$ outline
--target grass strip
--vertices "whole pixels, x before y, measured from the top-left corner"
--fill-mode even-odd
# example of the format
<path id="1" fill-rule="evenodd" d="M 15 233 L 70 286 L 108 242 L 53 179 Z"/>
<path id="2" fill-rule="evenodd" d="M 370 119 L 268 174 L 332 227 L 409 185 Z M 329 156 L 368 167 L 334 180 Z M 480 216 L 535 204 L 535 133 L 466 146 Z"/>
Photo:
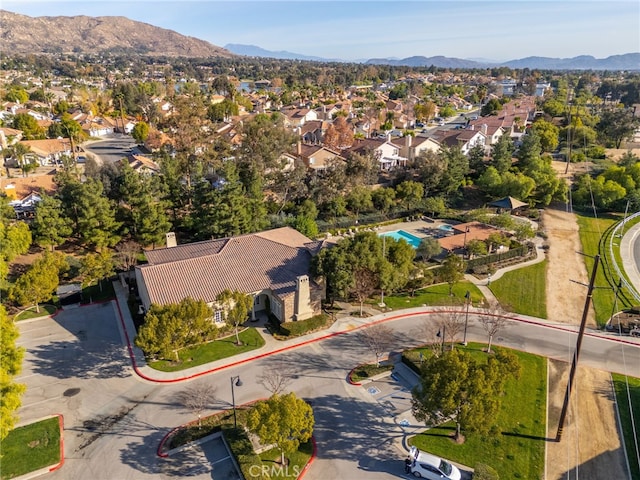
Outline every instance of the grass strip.
<path id="1" fill-rule="evenodd" d="M 638 452 L 634 437 L 633 425 L 635 422 L 636 435 L 640 435 L 640 378 L 627 377 L 619 374 L 612 374 L 624 441 L 630 468 L 631 480 L 640 480 L 640 452 Z M 633 424 L 632 422 L 631 415 L 633 411 Z"/>
<path id="2" fill-rule="evenodd" d="M 3 480 L 17 477 L 60 462 L 60 425 L 58 416 L 16 428 L 9 432 L 8 436 L 0 442 L 1 462 L 1 473 L 0 478 Z"/>

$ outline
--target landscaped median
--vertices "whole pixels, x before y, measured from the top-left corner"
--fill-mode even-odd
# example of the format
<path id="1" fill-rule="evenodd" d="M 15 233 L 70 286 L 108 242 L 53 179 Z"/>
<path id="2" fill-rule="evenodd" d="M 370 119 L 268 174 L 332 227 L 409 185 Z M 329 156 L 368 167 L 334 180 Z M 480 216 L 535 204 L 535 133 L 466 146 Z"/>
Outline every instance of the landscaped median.
<path id="1" fill-rule="evenodd" d="M 371 364 L 363 364 L 356 367 L 350 371 L 347 377 L 348 382 L 353 385 L 360 385 L 365 382 L 380 378 L 388 374 L 393 370 L 393 364 L 383 364 L 379 365 Z"/>
<path id="2" fill-rule="evenodd" d="M 157 454 L 161 457 L 168 457 L 210 437 L 222 435 L 245 479 L 281 479 L 302 478 L 315 456 L 315 443 L 313 439 L 301 444 L 297 450 L 287 454 L 287 465 L 279 464 L 281 452 L 276 448 L 267 448 L 257 453 L 245 427 L 249 413 L 255 405 L 264 400 L 259 400 L 236 407 L 236 416 L 238 427 L 234 427 L 234 415 L 232 411 L 224 411 L 178 427 L 165 436 L 158 447 Z"/>
<path id="3" fill-rule="evenodd" d="M 0 442 L 1 461 L 0 478 L 4 480 L 13 478 L 31 473 L 45 473 L 56 470 L 61 467 L 64 462 L 63 433 L 63 420 L 62 415 L 55 415 L 48 418 L 16 428 L 9 432 L 8 436 Z"/>

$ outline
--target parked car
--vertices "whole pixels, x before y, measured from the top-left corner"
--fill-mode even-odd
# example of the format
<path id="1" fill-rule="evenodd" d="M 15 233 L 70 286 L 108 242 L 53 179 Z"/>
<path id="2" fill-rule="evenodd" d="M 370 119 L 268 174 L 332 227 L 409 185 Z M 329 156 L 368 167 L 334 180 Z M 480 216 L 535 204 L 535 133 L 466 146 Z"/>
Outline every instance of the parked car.
<path id="1" fill-rule="evenodd" d="M 408 459 L 412 461 L 409 467 L 410 472 L 417 478 L 423 478 L 431 480 L 461 480 L 461 473 L 458 468 L 442 458 L 436 456 L 425 452 L 422 452 L 416 447 L 412 445 Z"/>

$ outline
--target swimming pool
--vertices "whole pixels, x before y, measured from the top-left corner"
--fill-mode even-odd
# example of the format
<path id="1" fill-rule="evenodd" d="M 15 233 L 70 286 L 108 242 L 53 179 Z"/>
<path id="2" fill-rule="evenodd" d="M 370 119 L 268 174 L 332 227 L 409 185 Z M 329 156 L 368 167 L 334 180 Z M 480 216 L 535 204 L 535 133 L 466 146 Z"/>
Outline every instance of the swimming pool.
<path id="1" fill-rule="evenodd" d="M 421 243 L 421 239 L 409 233 L 402 230 L 395 230 L 397 231 L 392 231 L 379 234 L 379 236 L 390 237 L 396 240 L 404 240 L 411 245 L 414 249 L 418 247 Z"/>
<path id="2" fill-rule="evenodd" d="M 439 231 L 440 230 L 448 232 L 452 232 L 454 230 L 452 226 L 452 225 L 447 224 L 443 224 L 438 227 Z"/>

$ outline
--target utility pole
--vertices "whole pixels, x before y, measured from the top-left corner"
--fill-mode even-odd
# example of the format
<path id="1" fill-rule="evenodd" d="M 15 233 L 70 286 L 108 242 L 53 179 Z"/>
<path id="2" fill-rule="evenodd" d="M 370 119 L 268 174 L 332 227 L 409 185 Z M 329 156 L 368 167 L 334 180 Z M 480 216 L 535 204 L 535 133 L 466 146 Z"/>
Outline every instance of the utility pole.
<path id="1" fill-rule="evenodd" d="M 594 264 L 589 284 L 577 340 L 576 347 L 574 353 L 571 367 L 565 396 L 559 420 L 555 441 L 560 442 L 562 435 L 572 389 L 578 360 L 587 320 L 589 308 L 592 298 L 597 269 L 600 259 L 600 255 L 595 255 L 594 260 Z"/>

